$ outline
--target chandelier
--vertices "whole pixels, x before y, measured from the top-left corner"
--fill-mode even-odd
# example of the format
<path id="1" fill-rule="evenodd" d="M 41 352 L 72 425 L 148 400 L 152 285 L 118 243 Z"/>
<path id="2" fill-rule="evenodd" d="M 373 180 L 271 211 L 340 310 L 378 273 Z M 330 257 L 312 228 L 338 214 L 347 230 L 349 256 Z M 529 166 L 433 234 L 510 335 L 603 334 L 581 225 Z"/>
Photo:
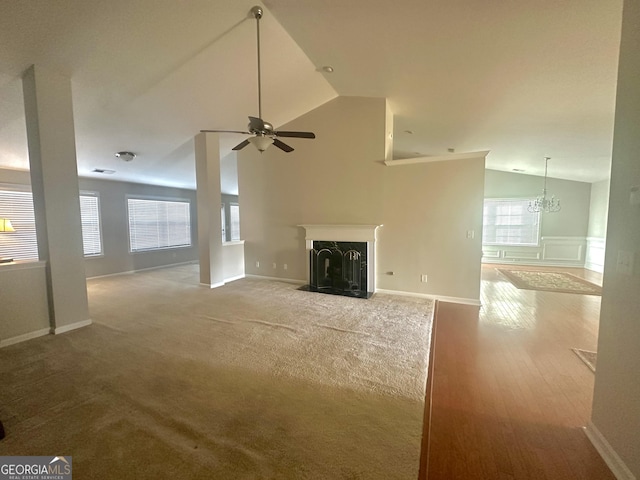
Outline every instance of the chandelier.
<path id="1" fill-rule="evenodd" d="M 545 163 L 544 186 L 541 194 L 534 200 L 529 203 L 528 211 L 532 213 L 539 213 L 537 212 L 550 213 L 557 212 L 561 210 L 560 200 L 553 195 L 549 198 L 547 195 L 546 182 L 547 184 L 547 165 L 550 157 L 545 157 Z"/>

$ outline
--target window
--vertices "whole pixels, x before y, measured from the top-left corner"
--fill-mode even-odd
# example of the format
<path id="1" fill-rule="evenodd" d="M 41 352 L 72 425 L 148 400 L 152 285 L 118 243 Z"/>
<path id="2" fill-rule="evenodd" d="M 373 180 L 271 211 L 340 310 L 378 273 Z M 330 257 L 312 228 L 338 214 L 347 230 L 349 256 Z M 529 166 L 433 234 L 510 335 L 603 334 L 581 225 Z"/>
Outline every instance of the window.
<path id="1" fill-rule="evenodd" d="M 223 202 L 221 205 L 221 224 L 222 240 L 223 244 L 226 240 L 226 222 L 225 209 L 225 205 Z"/>
<path id="2" fill-rule="evenodd" d="M 84 256 L 96 256 L 102 254 L 101 233 L 99 207 L 99 198 L 97 194 L 92 192 L 82 192 L 80 195 L 80 206 Z"/>
<path id="3" fill-rule="evenodd" d="M 236 241 L 240 240 L 240 231 L 239 208 L 239 204 L 230 204 L 230 223 L 231 237 L 231 241 Z"/>
<path id="4" fill-rule="evenodd" d="M 33 203 L 32 195 L 30 191 L 9 190 L 0 190 L 0 218 L 6 218 L 10 220 L 15 231 L 8 233 L 0 233 L 0 256 L 12 258 L 16 260 L 36 260 L 39 258 L 38 251 Z"/>
<path id="5" fill-rule="evenodd" d="M 483 244 L 496 245 L 506 245 L 537 246 L 539 242 L 539 225 L 540 213 L 529 213 L 528 206 L 531 199 L 484 199 L 483 229 Z"/>
<path id="6" fill-rule="evenodd" d="M 130 252 L 136 252 L 161 249 L 166 248 L 191 246 L 190 202 L 186 201 L 153 200 L 137 198 L 128 198 Z"/>

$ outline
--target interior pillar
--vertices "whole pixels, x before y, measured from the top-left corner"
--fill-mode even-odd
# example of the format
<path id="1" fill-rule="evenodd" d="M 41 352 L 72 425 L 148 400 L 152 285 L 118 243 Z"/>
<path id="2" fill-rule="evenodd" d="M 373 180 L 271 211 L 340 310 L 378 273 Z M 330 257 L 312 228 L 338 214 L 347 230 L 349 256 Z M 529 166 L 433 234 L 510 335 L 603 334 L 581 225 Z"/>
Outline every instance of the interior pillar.
<path id="1" fill-rule="evenodd" d="M 220 161 L 220 154 L 219 133 L 198 133 L 195 138 L 196 181 L 197 185 L 197 204 L 200 283 L 213 288 L 224 285 L 223 247 L 222 241 L 221 206 Z"/>
<path id="2" fill-rule="evenodd" d="M 90 324 L 87 295 L 80 210 L 71 86 L 70 78 L 32 65 L 23 75 L 23 85 L 31 181 L 34 206 L 39 258 L 47 263 L 47 285 L 51 333 L 60 333 Z"/>

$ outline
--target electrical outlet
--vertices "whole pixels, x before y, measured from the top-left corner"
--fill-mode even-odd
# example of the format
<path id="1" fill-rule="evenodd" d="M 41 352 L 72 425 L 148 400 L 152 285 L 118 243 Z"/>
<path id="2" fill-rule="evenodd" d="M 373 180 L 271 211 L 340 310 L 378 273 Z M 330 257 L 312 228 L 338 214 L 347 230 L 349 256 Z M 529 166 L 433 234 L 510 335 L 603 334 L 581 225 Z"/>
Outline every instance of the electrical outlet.
<path id="1" fill-rule="evenodd" d="M 427 274 L 422 274 L 421 277 L 421 282 L 423 283 L 427 283 L 428 278 Z"/>
<path id="2" fill-rule="evenodd" d="M 260 263 L 261 262 L 257 261 L 255 263 L 256 268 L 259 268 L 260 267 Z"/>
<path id="3" fill-rule="evenodd" d="M 473 230 L 468 230 L 466 235 L 467 237 L 467 239 L 474 239 L 475 235 L 475 231 Z"/>
<path id="4" fill-rule="evenodd" d="M 272 264 L 272 268 L 275 269 L 277 268 L 277 264 L 275 262 Z"/>
<path id="5" fill-rule="evenodd" d="M 286 270 L 288 269 L 288 265 L 286 263 L 283 265 L 283 269 Z"/>

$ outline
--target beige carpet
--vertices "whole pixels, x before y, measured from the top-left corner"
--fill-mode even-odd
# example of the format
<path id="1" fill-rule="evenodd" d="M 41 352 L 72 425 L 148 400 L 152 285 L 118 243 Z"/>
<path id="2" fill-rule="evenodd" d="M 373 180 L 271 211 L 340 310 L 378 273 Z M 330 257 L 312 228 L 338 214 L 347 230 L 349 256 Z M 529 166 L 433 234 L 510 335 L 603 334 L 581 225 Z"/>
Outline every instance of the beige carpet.
<path id="1" fill-rule="evenodd" d="M 417 478 L 432 309 L 431 301 L 378 294 L 368 301 L 299 291 L 296 285 L 260 279 L 243 279 L 213 290 L 197 285 L 197 267 L 191 265 L 89 281 L 89 298 L 94 325 L 62 335 L 44 337 L 0 350 L 0 411 L 8 436 L 0 442 L 0 455 L 72 455 L 75 478 L 80 479 L 413 479 Z"/>
<path id="2" fill-rule="evenodd" d="M 552 272 L 510 269 L 501 268 L 497 270 L 509 280 L 516 287 L 522 289 L 548 291 L 552 292 L 597 295 L 601 295 L 601 287 L 586 280 L 566 272 Z"/>

